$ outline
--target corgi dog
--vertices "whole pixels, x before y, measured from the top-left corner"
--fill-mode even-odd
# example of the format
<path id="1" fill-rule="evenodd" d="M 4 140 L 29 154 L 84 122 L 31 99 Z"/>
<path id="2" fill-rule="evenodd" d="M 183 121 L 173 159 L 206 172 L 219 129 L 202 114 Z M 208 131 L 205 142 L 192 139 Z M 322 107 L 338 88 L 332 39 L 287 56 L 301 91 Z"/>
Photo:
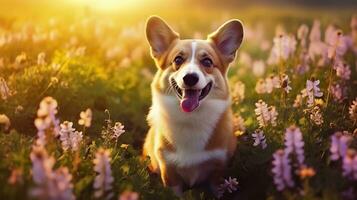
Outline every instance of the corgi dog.
<path id="1" fill-rule="evenodd" d="M 152 95 L 152 105 L 147 118 L 150 128 L 146 137 L 143 149 L 143 155 L 149 157 L 151 164 L 150 169 L 160 175 L 164 186 L 171 187 L 177 195 L 181 195 L 184 188 L 191 187 L 203 183 L 208 183 L 212 186 L 217 186 L 228 161 L 233 155 L 236 148 L 236 138 L 232 129 L 232 116 L 230 95 L 227 77 L 228 66 L 235 58 L 237 50 L 240 46 L 243 38 L 243 27 L 241 22 L 235 19 L 226 22 L 214 32 L 208 36 L 206 40 L 186 39 L 180 39 L 179 35 L 159 17 L 153 16 L 148 19 L 146 26 L 146 34 L 150 47 L 152 56 L 158 68 L 151 85 Z"/>

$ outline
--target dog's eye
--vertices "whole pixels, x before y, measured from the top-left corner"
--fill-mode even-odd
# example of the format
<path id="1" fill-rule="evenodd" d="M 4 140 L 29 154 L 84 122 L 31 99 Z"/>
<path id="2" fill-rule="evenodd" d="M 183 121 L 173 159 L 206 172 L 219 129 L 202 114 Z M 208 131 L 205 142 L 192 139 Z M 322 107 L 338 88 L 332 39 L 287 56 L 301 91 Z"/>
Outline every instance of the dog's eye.
<path id="1" fill-rule="evenodd" d="M 180 66 L 182 63 L 183 65 L 184 59 L 182 56 L 176 56 L 174 60 L 174 62 L 176 66 Z"/>
<path id="2" fill-rule="evenodd" d="M 201 64 L 205 67 L 211 67 L 213 64 L 212 60 L 209 58 L 203 58 L 205 59 L 201 60 Z"/>

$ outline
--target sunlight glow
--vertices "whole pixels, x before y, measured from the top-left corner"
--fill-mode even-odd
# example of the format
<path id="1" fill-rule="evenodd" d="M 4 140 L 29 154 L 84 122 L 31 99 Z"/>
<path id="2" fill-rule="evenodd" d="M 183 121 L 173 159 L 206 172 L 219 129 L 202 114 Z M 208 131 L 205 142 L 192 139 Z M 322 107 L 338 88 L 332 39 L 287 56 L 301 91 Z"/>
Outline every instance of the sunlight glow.
<path id="1" fill-rule="evenodd" d="M 82 6 L 88 6 L 94 9 L 103 10 L 116 10 L 123 9 L 134 8 L 138 6 L 143 6 L 141 5 L 148 2 L 152 2 L 154 0 L 71 0 L 71 3 L 76 4 Z"/>

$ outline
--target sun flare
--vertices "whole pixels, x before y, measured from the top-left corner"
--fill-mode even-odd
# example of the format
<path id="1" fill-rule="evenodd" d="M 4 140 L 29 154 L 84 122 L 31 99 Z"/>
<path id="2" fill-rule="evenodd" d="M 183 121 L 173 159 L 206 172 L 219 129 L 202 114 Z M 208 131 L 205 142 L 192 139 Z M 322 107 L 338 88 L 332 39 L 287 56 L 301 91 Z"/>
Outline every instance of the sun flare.
<path id="1" fill-rule="evenodd" d="M 357 200 L 357 0 L 100 0 L 0 0 L 0 183 L 0 200 L 35 199 L 57 200 L 108 199 L 124 200 L 179 199 L 262 199 Z"/>
<path id="2" fill-rule="evenodd" d="M 143 5 L 141 4 L 146 3 L 149 1 L 141 0 L 72 0 L 71 2 L 77 5 L 82 6 L 88 6 L 94 9 L 103 10 L 116 10 L 123 9 L 134 8 L 138 6 L 139 5 Z M 154 0 L 150 0 L 152 1 Z"/>

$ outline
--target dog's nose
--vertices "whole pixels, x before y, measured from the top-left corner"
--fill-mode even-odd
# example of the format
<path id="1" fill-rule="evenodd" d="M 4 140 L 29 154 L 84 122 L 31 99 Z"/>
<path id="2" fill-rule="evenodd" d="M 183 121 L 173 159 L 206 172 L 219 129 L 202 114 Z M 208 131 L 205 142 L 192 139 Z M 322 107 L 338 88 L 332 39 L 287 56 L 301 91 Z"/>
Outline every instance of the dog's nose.
<path id="1" fill-rule="evenodd" d="M 198 82 L 199 78 L 197 74 L 195 73 L 190 73 L 188 74 L 187 74 L 183 77 L 184 83 L 188 86 L 192 87 L 193 86 Z"/>

